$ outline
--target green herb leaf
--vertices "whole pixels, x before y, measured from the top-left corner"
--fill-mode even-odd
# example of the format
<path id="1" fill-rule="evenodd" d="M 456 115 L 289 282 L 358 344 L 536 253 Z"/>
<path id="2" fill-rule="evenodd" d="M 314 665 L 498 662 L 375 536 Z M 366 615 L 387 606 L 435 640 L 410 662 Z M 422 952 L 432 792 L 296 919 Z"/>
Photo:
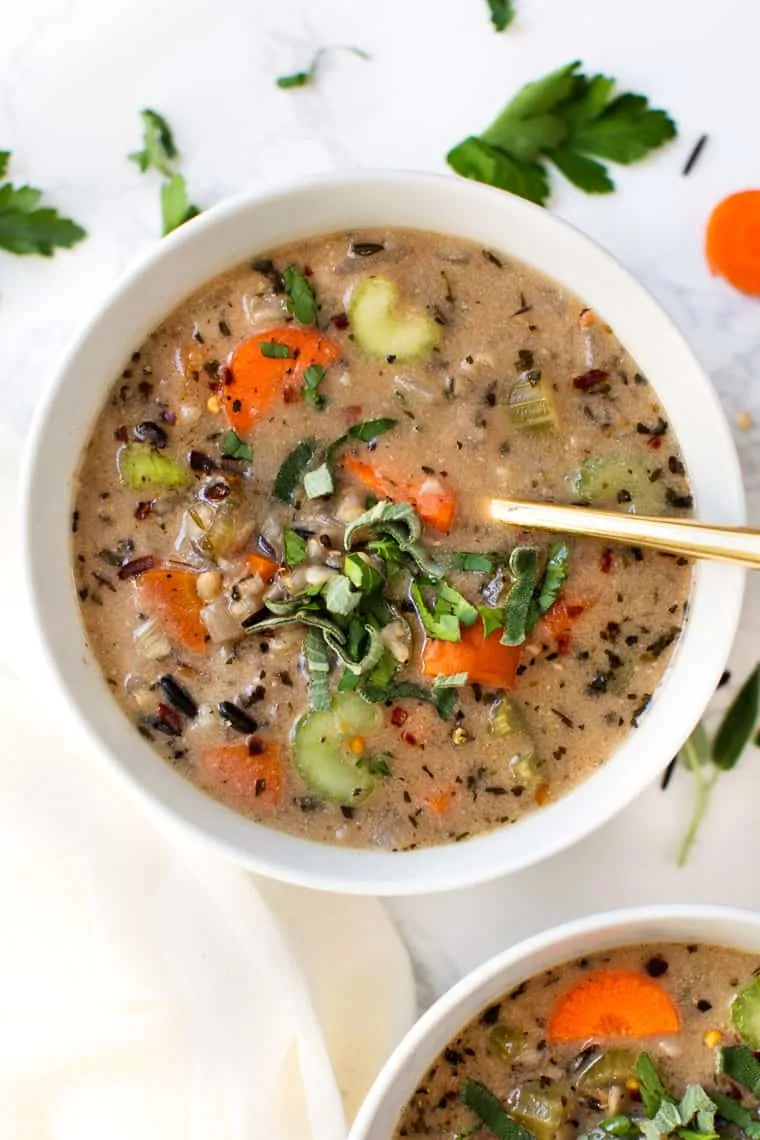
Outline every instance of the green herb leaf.
<path id="1" fill-rule="evenodd" d="M 348 52 L 364 60 L 371 60 L 370 54 L 356 47 L 345 45 L 328 45 L 317 52 L 308 70 L 279 77 L 275 80 L 276 85 L 282 89 L 300 88 L 309 85 L 316 80 L 318 65 L 323 56 L 330 52 Z"/>
<path id="2" fill-rule="evenodd" d="M 33 255 L 52 256 L 56 248 L 69 248 L 85 238 L 87 231 L 71 220 L 60 216 L 54 208 L 40 205 L 43 197 L 43 191 L 28 186 L 14 187 L 9 181 L 0 185 L 0 249 L 18 255 Z M 0 179 L 6 175 L 10 157 L 10 151 L 0 151 Z"/>
<path id="3" fill-rule="evenodd" d="M 662 1081 L 658 1071 L 650 1055 L 643 1051 L 636 1060 L 636 1075 L 639 1082 L 639 1089 L 644 1107 L 647 1114 L 650 1118 L 654 1117 L 663 1101 L 669 1099 L 669 1095 Z"/>
<path id="4" fill-rule="evenodd" d="M 253 451 L 252 446 L 242 440 L 233 429 L 229 429 L 222 438 L 221 445 L 221 452 L 224 457 L 252 462 L 253 456 Z"/>
<path id="5" fill-rule="evenodd" d="M 314 364 L 309 366 L 304 370 L 303 377 L 302 396 L 305 402 L 309 403 L 316 408 L 321 410 L 325 407 L 327 402 L 325 397 L 319 391 L 319 387 L 325 377 L 326 371 L 324 366 Z"/>
<path id="6" fill-rule="evenodd" d="M 448 675 L 441 674 L 436 677 L 433 683 L 433 691 L 444 688 L 460 688 L 467 684 L 469 675 L 466 671 L 460 673 Z"/>
<path id="7" fill-rule="evenodd" d="M 486 573 L 490 573 L 494 570 L 495 561 L 492 557 L 475 552 L 457 552 L 450 558 L 449 565 L 451 569 L 469 572 Z"/>
<path id="8" fill-rule="evenodd" d="M 491 19 L 494 29 L 498 32 L 504 31 L 511 23 L 515 16 L 515 10 L 513 0 L 487 0 Z"/>
<path id="9" fill-rule="evenodd" d="M 507 597 L 504 612 L 504 633 L 501 640 L 505 645 L 518 645 L 525 641 L 527 634 L 527 625 L 529 612 L 538 574 L 538 552 L 535 547 L 514 547 L 510 559 L 509 566 L 514 582 Z"/>
<path id="10" fill-rule="evenodd" d="M 379 631 L 375 625 L 369 622 L 364 623 L 363 630 L 360 621 L 351 620 L 362 632 L 361 642 L 354 641 L 346 647 L 346 640 L 342 633 L 339 638 L 335 638 L 331 632 L 326 632 L 325 639 L 328 645 L 339 658 L 345 667 L 356 674 L 363 675 L 371 673 L 382 657 L 384 652 L 384 645 Z"/>
<path id="11" fill-rule="evenodd" d="M 318 312 L 316 297 L 306 277 L 295 265 L 290 265 L 284 270 L 283 277 L 287 296 L 286 307 L 289 313 L 294 316 L 302 324 L 307 325 L 316 323 Z"/>
<path id="12" fill-rule="evenodd" d="M 478 612 L 482 621 L 485 638 L 502 628 L 504 617 L 504 611 L 501 609 L 496 609 L 486 606 L 478 606 Z"/>
<path id="13" fill-rule="evenodd" d="M 462 624 L 468 627 L 476 622 L 478 615 L 478 610 L 463 595 L 443 579 L 435 586 L 436 594 L 436 613 L 445 612 L 452 612 Z"/>
<path id="14" fill-rule="evenodd" d="M 360 689 L 360 694 L 363 698 L 371 703 L 376 703 L 409 698 L 421 700 L 434 705 L 441 719 L 448 719 L 454 709 L 450 704 L 451 695 L 456 702 L 456 690 L 441 690 L 437 693 L 413 682 L 401 682 L 381 688 L 367 684 Z"/>
<path id="15" fill-rule="evenodd" d="M 543 577 L 539 585 L 534 589 L 534 596 L 529 607 L 526 623 L 526 636 L 530 633 L 536 623 L 554 604 L 569 574 L 569 550 L 566 542 L 552 544 L 549 549 Z"/>
<path id="16" fill-rule="evenodd" d="M 387 777 L 391 776 L 391 769 L 388 762 L 394 758 L 392 752 L 384 752 L 379 754 L 362 757 L 358 762 L 358 766 L 365 768 L 372 775 L 381 775 Z"/>
<path id="17" fill-rule="evenodd" d="M 349 428 L 346 432 L 334 440 L 327 449 L 326 455 L 328 462 L 332 461 L 339 448 L 351 440 L 356 440 L 369 443 L 387 432 L 396 426 L 399 421 L 391 418 L 384 417 L 358 423 Z"/>
<path id="18" fill-rule="evenodd" d="M 756 1098 L 760 1098 L 760 1064 L 746 1045 L 739 1045 L 722 1048 L 718 1050 L 717 1066 L 719 1073 L 723 1073 L 749 1090 Z"/>
<path id="19" fill-rule="evenodd" d="M 283 462 L 278 471 L 273 488 L 273 495 L 279 501 L 287 504 L 292 503 L 295 492 L 300 483 L 306 470 L 316 451 L 316 443 L 312 440 L 303 440 L 292 450 Z"/>
<path id="20" fill-rule="evenodd" d="M 258 343 L 262 356 L 269 358 L 284 359 L 293 357 L 293 353 L 289 346 L 273 340 Z"/>
<path id="21" fill-rule="evenodd" d="M 565 147 L 558 147 L 551 150 L 551 160 L 565 177 L 577 187 L 587 193 L 594 194 L 605 194 L 615 191 L 615 185 L 609 175 L 605 166 L 593 159 Z"/>
<path id="22" fill-rule="evenodd" d="M 284 528 L 283 535 L 284 556 L 286 564 L 291 567 L 298 565 L 306 560 L 307 556 L 307 552 L 306 541 L 298 534 L 290 528 Z"/>
<path id="23" fill-rule="evenodd" d="M 307 628 L 304 639 L 304 658 L 309 681 L 309 699 L 311 708 L 320 711 L 329 709 L 331 704 L 328 681 L 330 666 L 329 658 L 322 632 L 313 628 Z"/>
<path id="24" fill-rule="evenodd" d="M 175 160 L 179 157 L 171 129 L 165 119 L 159 113 L 147 108 L 140 112 L 143 123 L 143 150 L 134 152 L 129 155 L 129 160 L 135 162 L 143 173 L 152 168 L 157 170 L 168 178 L 173 176 Z"/>
<path id="25" fill-rule="evenodd" d="M 760 701 L 760 666 L 758 664 L 747 679 L 726 713 L 715 735 L 712 752 L 713 761 L 720 770 L 727 771 L 735 766 L 751 737 L 757 721 Z"/>
<path id="26" fill-rule="evenodd" d="M 743 987 L 732 1001 L 730 1010 L 731 1022 L 742 1041 L 753 1050 L 760 1048 L 760 978 L 755 977 Z"/>
<path id="27" fill-rule="evenodd" d="M 161 194 L 162 226 L 164 236 L 199 214 L 199 209 L 191 203 L 188 196 L 185 178 L 180 174 L 175 174 L 161 186 Z"/>
<path id="28" fill-rule="evenodd" d="M 690 823 L 681 845 L 677 859 L 677 865 L 681 867 L 685 865 L 709 805 L 713 789 L 720 772 L 711 764 L 711 748 L 704 726 L 699 722 L 679 753 L 680 762 L 692 773 L 695 783 L 695 803 Z"/>
<path id="29" fill-rule="evenodd" d="M 484 1126 L 499 1140 L 535 1140 L 534 1134 L 529 1131 L 510 1117 L 499 1099 L 485 1085 L 473 1080 L 466 1080 L 459 1095 L 463 1103 L 474 1112 Z"/>
<path id="30" fill-rule="evenodd" d="M 458 618 L 452 613 L 443 613 L 436 617 L 429 609 L 424 600 L 418 583 L 414 581 L 411 585 L 411 597 L 420 620 L 424 628 L 433 638 L 444 641 L 457 642 L 461 640 L 460 623 Z"/>
<path id="31" fill-rule="evenodd" d="M 742 1105 L 731 1097 L 723 1093 L 715 1091 L 711 1095 L 720 1116 L 726 1121 L 735 1125 L 741 1129 L 750 1140 L 760 1140 L 760 1121 L 752 1117 L 751 1113 Z"/>
<path id="32" fill-rule="evenodd" d="M 573 135 L 573 149 L 623 164 L 630 164 L 644 158 L 653 150 L 674 138 L 677 132 L 674 122 L 664 111 L 650 109 L 647 98 L 640 95 L 624 94 L 611 101 L 599 116 L 590 120 Z"/>
<path id="33" fill-rule="evenodd" d="M 326 462 L 315 469 L 306 473 L 303 479 L 303 484 L 306 495 L 310 500 L 331 495 L 334 490 L 334 484 L 332 474 Z"/>
<path id="34" fill-rule="evenodd" d="M 323 592 L 326 606 L 330 613 L 342 617 L 347 616 L 354 611 L 362 600 L 361 592 L 354 591 L 348 578 L 340 573 L 329 578 Z"/>
<path id="35" fill-rule="evenodd" d="M 418 541 L 423 527 L 417 515 L 410 503 L 394 503 L 384 500 L 376 504 L 347 526 L 344 533 L 344 547 L 349 552 L 356 540 L 369 538 L 375 533 L 383 539 L 392 539 L 393 548 L 387 542 L 377 541 L 369 543 L 370 549 L 388 562 L 394 562 L 394 546 L 401 555 L 408 555 L 423 574 L 432 579 L 442 578 L 446 568 Z"/>
<path id="36" fill-rule="evenodd" d="M 448 164 L 460 175 L 523 197 L 539 205 L 544 205 L 549 198 L 550 190 L 546 169 L 538 162 L 528 163 L 519 161 L 504 151 L 474 136 L 470 136 L 449 151 L 446 157 Z"/>

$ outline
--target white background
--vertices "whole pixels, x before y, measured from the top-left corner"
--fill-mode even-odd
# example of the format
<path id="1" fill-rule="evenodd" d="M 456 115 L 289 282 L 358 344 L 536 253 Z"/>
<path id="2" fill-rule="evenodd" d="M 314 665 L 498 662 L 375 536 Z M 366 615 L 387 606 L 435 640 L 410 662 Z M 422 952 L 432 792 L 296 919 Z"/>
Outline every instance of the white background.
<path id="1" fill-rule="evenodd" d="M 676 319 L 714 379 L 732 423 L 739 409 L 760 410 L 753 373 L 760 370 L 760 302 L 740 296 L 707 274 L 702 253 L 703 228 L 711 206 L 729 192 L 760 184 L 760 151 L 756 107 L 760 3 L 752 0 L 517 0 L 519 20 L 504 36 L 491 31 L 484 0 L 30 0 L 24 3 L 0 3 L 0 148 L 13 150 L 13 178 L 47 188 L 53 201 L 87 227 L 90 240 L 49 262 L 0 255 L 0 421 L 6 461 L 21 444 L 37 401 L 68 338 L 112 286 L 131 258 L 155 240 L 159 231 L 157 178 L 140 175 L 125 155 L 139 144 L 138 109 L 149 104 L 162 111 L 174 126 L 193 199 L 204 207 L 231 193 L 318 171 L 355 165 L 442 169 L 446 150 L 463 136 L 483 128 L 519 85 L 577 57 L 588 67 L 616 76 L 625 89 L 644 92 L 678 119 L 680 139 L 650 162 L 618 173 L 619 193 L 593 199 L 559 183 L 552 208 L 601 241 L 644 281 Z M 474 964 L 524 934 L 564 918 L 627 902 L 699 900 L 756 904 L 760 836 L 757 829 L 760 756 L 753 750 L 717 788 L 712 815 L 687 870 L 676 870 L 673 857 L 690 808 L 690 781 L 682 771 L 666 794 L 653 787 L 625 814 L 587 842 L 542 866 L 479 890 L 390 904 L 418 961 L 423 1000 L 438 992 Z M 371 63 L 340 54 L 325 60 L 316 88 L 286 92 L 274 87 L 274 76 L 304 67 L 318 46 L 353 43 L 372 53 Z M 732 667 L 741 677 L 760 655 L 760 592 L 751 588 Z M 754 523 L 760 498 L 760 427 L 738 437 Z M 695 140 L 705 131 L 711 138 L 692 177 L 683 179 L 679 171 Z M 0 655 L 11 670 L 17 645 L 0 638 Z"/>

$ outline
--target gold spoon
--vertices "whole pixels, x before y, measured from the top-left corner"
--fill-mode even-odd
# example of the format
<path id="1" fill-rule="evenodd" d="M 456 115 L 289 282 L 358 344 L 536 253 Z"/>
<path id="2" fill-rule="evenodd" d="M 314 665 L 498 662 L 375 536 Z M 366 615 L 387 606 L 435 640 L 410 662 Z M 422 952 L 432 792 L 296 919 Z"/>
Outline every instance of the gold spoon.
<path id="1" fill-rule="evenodd" d="M 576 533 L 626 544 L 651 547 L 688 557 L 724 561 L 760 570 L 760 531 L 745 528 L 707 524 L 690 520 L 652 517 L 590 508 L 512 499 L 490 499 L 491 517 L 512 526 L 548 530 L 560 533 Z"/>

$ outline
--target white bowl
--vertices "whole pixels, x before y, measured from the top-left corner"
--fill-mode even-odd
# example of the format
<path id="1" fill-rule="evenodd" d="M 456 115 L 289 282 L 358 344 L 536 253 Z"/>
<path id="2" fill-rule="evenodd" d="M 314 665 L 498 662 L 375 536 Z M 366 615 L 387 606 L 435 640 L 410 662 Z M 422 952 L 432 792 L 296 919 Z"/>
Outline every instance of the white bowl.
<path id="1" fill-rule="evenodd" d="M 557 927 L 521 942 L 475 969 L 439 999 L 412 1028 L 387 1061 L 369 1091 L 349 1133 L 348 1140 L 388 1140 L 411 1094 L 436 1056 L 479 1011 L 522 982 L 550 968 L 583 956 L 617 947 L 657 942 L 702 942 L 760 954 L 760 915 L 736 908 L 682 905 L 628 909 L 588 917 Z"/>
<path id="2" fill-rule="evenodd" d="M 540 860 L 591 832 L 632 800 L 670 760 L 698 720 L 721 675 L 738 620 L 744 576 L 736 567 L 702 564 L 696 569 L 688 623 L 649 711 L 612 759 L 561 800 L 518 823 L 462 844 L 398 853 L 315 844 L 253 823 L 203 794 L 156 756 L 111 697 L 85 641 L 69 563 L 72 487 L 81 451 L 106 394 L 131 353 L 183 298 L 221 271 L 264 249 L 320 232 L 385 225 L 425 228 L 465 238 L 521 259 L 563 283 L 604 316 L 652 382 L 680 439 L 701 518 L 737 525 L 745 521 L 741 477 L 730 433 L 711 385 L 676 328 L 647 292 L 602 249 L 551 214 L 521 199 L 461 179 L 427 174 L 366 172 L 329 176 L 263 196 L 247 196 L 219 205 L 160 242 L 136 266 L 79 335 L 52 382 L 29 444 L 24 482 L 24 553 L 35 626 L 47 659 L 68 702 L 106 757 L 150 806 L 192 828 L 229 855 L 258 872 L 311 887 L 369 894 L 398 894 L 445 890 L 488 880 Z"/>

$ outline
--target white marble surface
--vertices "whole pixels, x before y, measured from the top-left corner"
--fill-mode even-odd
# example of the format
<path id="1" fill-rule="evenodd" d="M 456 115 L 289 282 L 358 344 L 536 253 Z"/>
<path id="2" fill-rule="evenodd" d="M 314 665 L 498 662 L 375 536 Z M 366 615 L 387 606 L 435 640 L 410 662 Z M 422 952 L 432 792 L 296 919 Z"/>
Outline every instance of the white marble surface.
<path id="1" fill-rule="evenodd" d="M 738 437 L 754 522 L 760 522 L 760 397 L 752 375 L 760 370 L 760 302 L 742 297 L 708 276 L 701 251 L 704 222 L 712 204 L 729 191 L 760 184 L 755 107 L 759 0 L 517 0 L 519 20 L 504 37 L 491 32 L 483 0 L 182 0 L 37 0 L 3 7 L 0 41 L 0 146 L 14 150 L 13 176 L 49 188 L 53 200 L 89 228 L 90 240 L 50 262 L 0 256 L 0 425 L 21 438 L 61 348 L 136 252 L 147 247 L 158 233 L 158 186 L 124 158 L 138 141 L 138 109 L 149 104 L 164 112 L 175 127 L 193 199 L 205 207 L 234 191 L 341 166 L 402 166 L 442 169 L 444 152 L 459 138 L 485 125 L 516 86 L 576 56 L 671 110 L 682 128 L 678 142 L 641 168 L 619 171 L 620 192 L 600 201 L 559 185 L 552 208 L 600 240 L 645 282 L 678 322 L 713 377 L 732 423 L 738 409 L 752 410 L 759 426 Z M 654 788 L 606 830 L 543 866 L 475 891 L 390 904 L 418 960 L 425 1000 L 505 944 L 548 923 L 615 904 L 698 899 L 756 905 L 758 899 L 760 756 L 755 750 L 718 787 L 712 816 L 687 870 L 675 869 L 674 852 L 689 811 L 691 788 L 681 772 L 666 795 Z M 317 88 L 286 93 L 273 87 L 273 76 L 302 68 L 317 47 L 332 43 L 356 44 L 373 54 L 369 64 L 343 54 L 325 60 Z M 742 675 L 759 656 L 760 587 L 751 586 L 732 666 Z M 690 179 L 679 176 L 683 160 L 702 131 L 712 137 Z"/>

